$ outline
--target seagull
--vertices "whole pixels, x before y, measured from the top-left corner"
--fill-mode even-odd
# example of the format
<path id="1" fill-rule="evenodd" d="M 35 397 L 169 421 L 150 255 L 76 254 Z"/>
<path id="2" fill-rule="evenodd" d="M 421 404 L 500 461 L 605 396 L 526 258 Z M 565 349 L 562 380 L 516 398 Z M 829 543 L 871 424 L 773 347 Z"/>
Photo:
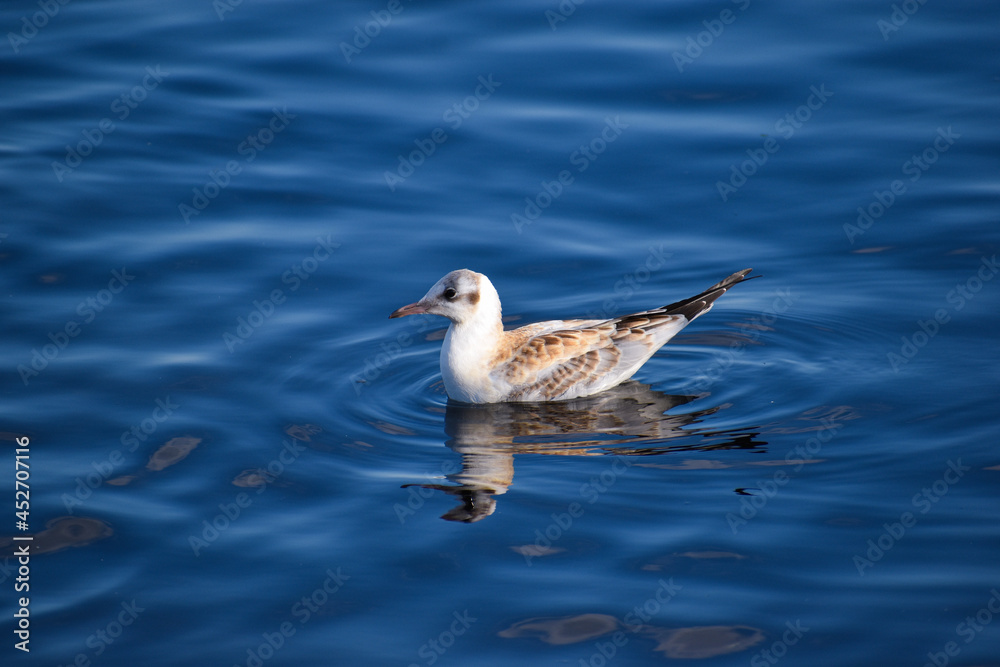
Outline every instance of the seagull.
<path id="1" fill-rule="evenodd" d="M 630 378 L 656 351 L 696 318 L 711 309 L 714 302 L 732 286 L 759 276 L 745 278 L 752 268 L 737 272 L 695 296 L 659 308 L 610 319 L 581 319 L 544 321 L 505 331 L 501 319 L 501 304 L 497 291 L 485 275 L 466 269 L 451 271 L 433 285 L 422 299 L 391 312 L 390 319 L 416 314 L 433 314 L 451 320 L 441 349 L 440 364 L 445 388 L 449 398 L 466 403 L 537 402 L 566 400 L 595 394 L 615 386 Z"/>

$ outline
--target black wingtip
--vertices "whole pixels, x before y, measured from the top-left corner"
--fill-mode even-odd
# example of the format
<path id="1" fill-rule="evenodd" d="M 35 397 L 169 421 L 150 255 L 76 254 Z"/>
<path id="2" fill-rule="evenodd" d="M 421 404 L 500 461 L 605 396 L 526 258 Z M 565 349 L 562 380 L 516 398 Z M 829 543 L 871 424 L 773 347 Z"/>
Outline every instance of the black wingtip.
<path id="1" fill-rule="evenodd" d="M 760 275 L 752 276 L 748 278 L 745 276 L 754 270 L 751 268 L 747 268 L 732 274 L 718 283 L 704 291 L 709 292 L 723 288 L 728 288 L 734 285 L 754 278 L 761 277 Z"/>
<path id="2" fill-rule="evenodd" d="M 659 310 L 666 314 L 675 314 L 682 315 L 690 321 L 707 311 L 718 298 L 734 285 L 763 276 L 759 275 L 746 277 L 754 269 L 748 268 L 732 274 L 699 294 L 684 300 L 665 306 Z"/>

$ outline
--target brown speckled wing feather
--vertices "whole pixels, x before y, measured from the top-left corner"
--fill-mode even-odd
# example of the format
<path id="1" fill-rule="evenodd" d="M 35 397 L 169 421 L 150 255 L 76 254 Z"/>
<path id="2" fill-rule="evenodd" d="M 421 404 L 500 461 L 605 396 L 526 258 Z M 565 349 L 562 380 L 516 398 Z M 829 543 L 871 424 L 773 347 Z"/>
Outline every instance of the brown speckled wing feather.
<path id="1" fill-rule="evenodd" d="M 609 320 L 572 320 L 537 323 L 507 333 L 507 342 L 494 361 L 493 377 L 506 381 L 512 388 L 507 400 L 552 400 L 562 397 L 579 385 L 578 389 L 589 389 L 599 385 L 611 386 L 628 378 L 658 349 L 691 321 L 711 308 L 712 303 L 734 285 L 745 280 L 748 269 L 734 274 L 696 296 L 656 309 Z"/>
<path id="2" fill-rule="evenodd" d="M 519 400 L 537 394 L 546 401 L 560 396 L 577 384 L 589 385 L 614 372 L 618 365 L 622 355 L 613 338 L 614 328 L 609 323 L 601 326 L 585 329 L 557 331 L 540 335 L 529 339 L 514 350 L 508 362 L 499 369 L 503 377 L 514 389 L 509 400 Z"/>

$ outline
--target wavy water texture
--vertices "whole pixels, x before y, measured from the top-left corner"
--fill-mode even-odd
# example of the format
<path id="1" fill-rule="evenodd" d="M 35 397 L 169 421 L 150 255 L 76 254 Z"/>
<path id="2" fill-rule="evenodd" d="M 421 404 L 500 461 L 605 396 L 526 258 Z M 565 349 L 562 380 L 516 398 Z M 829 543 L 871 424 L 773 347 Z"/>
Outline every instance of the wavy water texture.
<path id="1" fill-rule="evenodd" d="M 0 8 L 7 93 L 0 100 L 0 293 L 3 305 L 0 487 L 13 495 L 16 438 L 30 438 L 31 536 L 31 658 L 40 664 L 159 665 L 608 664 L 923 664 L 947 655 L 956 664 L 996 664 L 997 479 L 996 426 L 998 272 L 996 8 L 989 3 L 509 2 L 82 2 L 15 1 Z M 463 406 L 447 401 L 437 360 L 446 322 L 432 317 L 387 318 L 449 270 L 465 267 L 487 274 L 500 292 L 509 327 L 552 318 L 609 317 L 669 304 L 749 265 L 765 277 L 729 292 L 616 391 L 560 405 Z M 12 518 L 0 538 L 0 584 L 13 600 L 17 544 Z"/>

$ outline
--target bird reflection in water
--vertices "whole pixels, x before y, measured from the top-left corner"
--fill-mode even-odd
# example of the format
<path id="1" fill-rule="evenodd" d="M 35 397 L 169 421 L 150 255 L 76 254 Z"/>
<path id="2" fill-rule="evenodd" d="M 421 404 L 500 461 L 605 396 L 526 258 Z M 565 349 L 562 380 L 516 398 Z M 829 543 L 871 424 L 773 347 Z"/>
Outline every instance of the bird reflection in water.
<path id="1" fill-rule="evenodd" d="M 569 456 L 649 456 L 680 452 L 759 448 L 766 443 L 755 439 L 759 432 L 751 428 L 732 430 L 714 430 L 698 428 L 697 423 L 725 406 L 719 406 L 677 414 L 667 414 L 671 409 L 695 401 L 699 396 L 663 394 L 635 381 L 630 381 L 598 395 L 561 402 L 533 403 L 504 403 L 477 405 L 449 402 L 445 413 L 446 444 L 461 455 L 461 471 L 445 476 L 452 484 L 406 484 L 403 488 L 413 487 L 440 490 L 462 501 L 440 518 L 471 524 L 493 514 L 496 508 L 496 496 L 503 495 L 512 482 L 514 471 L 514 455 L 523 453 Z M 684 443 L 670 443 L 683 437 Z"/>

